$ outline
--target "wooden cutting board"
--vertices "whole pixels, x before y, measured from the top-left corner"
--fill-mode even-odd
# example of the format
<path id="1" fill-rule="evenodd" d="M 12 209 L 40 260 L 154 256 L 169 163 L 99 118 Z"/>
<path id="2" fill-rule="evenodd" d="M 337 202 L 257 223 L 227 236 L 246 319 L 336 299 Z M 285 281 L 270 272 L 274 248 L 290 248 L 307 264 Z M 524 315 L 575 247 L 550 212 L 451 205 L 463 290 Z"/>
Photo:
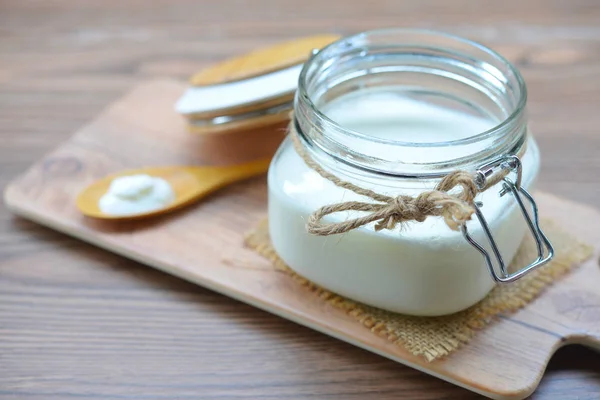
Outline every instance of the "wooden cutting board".
<path id="1" fill-rule="evenodd" d="M 483 330 L 466 346 L 444 360 L 428 363 L 371 332 L 343 312 L 324 303 L 306 298 L 304 289 L 256 254 L 242 247 L 243 235 L 266 216 L 266 186 L 264 177 L 238 184 L 221 191 L 199 204 L 158 219 L 117 224 L 84 219 L 73 206 L 76 194 L 93 180 L 122 169 L 152 165 L 209 164 L 240 162 L 272 153 L 283 136 L 283 132 L 249 132 L 241 136 L 223 134 L 207 137 L 188 135 L 184 119 L 173 111 L 173 104 L 185 88 L 184 84 L 171 81 L 155 81 L 141 85 L 112 105 L 65 143 L 39 161 L 6 188 L 5 201 L 12 211 L 27 218 L 114 252 L 219 292 L 487 396 L 495 398 L 524 398 L 535 389 L 551 356 L 559 347 L 569 343 L 581 343 L 600 349 L 600 269 L 597 262 L 600 252 L 600 213 L 592 209 L 545 194 L 537 194 L 542 214 L 560 222 L 566 230 L 596 247 L 592 259 L 553 286 L 529 306 L 513 315 L 499 319 Z"/>

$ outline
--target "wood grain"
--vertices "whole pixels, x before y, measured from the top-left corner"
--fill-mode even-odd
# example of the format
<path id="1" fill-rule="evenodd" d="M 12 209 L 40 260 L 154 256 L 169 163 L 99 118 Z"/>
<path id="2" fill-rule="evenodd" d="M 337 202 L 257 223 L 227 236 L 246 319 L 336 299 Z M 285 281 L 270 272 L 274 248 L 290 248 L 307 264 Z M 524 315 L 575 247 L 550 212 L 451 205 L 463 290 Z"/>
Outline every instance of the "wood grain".
<path id="1" fill-rule="evenodd" d="M 102 176 L 148 164 L 150 154 L 153 162 L 162 165 L 193 164 L 207 166 L 229 154 L 233 143 L 216 153 L 204 151 L 185 130 L 185 121 L 169 107 L 186 87 L 182 82 L 159 80 L 140 84 L 91 122 L 76 132 L 73 137 L 35 164 L 6 188 L 5 201 L 13 212 L 111 251 L 167 272 L 413 367 L 488 396 L 500 399 L 522 399 L 535 389 L 552 354 L 565 343 L 580 343 L 600 349 L 600 330 L 595 324 L 600 305 L 600 296 L 596 294 L 600 276 L 597 260 L 600 255 L 600 246 L 583 266 L 558 283 L 525 309 L 500 319 L 480 333 L 463 349 L 445 360 L 429 363 L 371 332 L 342 310 L 311 296 L 299 285 L 242 245 L 244 234 L 255 226 L 267 214 L 265 179 L 255 179 L 227 188 L 186 209 L 154 219 L 114 223 L 82 217 L 74 202 L 79 192 Z M 536 198 L 543 214 L 559 222 L 563 228 L 594 243 L 600 243 L 600 212 L 538 192 Z M 261 141 L 254 141 L 254 148 L 267 152 Z M 218 135 L 205 137 L 220 142 L 229 138 Z M 152 115 L 141 115 L 139 110 L 153 110 Z M 250 153 L 252 149 L 246 145 L 242 154 Z M 241 132 L 236 138 L 240 141 L 246 136 Z"/>
<path id="2" fill-rule="evenodd" d="M 350 33 L 366 29 L 399 25 L 441 29 L 481 41 L 506 55 L 521 69 L 529 86 L 529 116 L 544 155 L 540 188 L 597 207 L 600 194 L 600 169 L 597 102 L 600 91 L 600 8 L 596 1 L 516 1 L 494 2 L 433 0 L 420 2 L 394 1 L 302 2 L 256 0 L 250 7 L 244 1 L 123 1 L 83 2 L 56 0 L 43 2 L 7 0 L 0 3 L 0 177 L 3 185 L 73 132 L 134 84 L 150 77 L 175 76 L 183 80 L 203 66 L 260 46 L 319 32 Z M 250 307 L 11 216 L 4 208 L 0 209 L 0 399 L 128 398 L 374 398 L 464 399 L 477 397 L 469 392 Z M 558 352 L 534 398 L 550 399 L 597 399 L 600 395 L 600 356 L 586 349 L 568 347 Z"/>

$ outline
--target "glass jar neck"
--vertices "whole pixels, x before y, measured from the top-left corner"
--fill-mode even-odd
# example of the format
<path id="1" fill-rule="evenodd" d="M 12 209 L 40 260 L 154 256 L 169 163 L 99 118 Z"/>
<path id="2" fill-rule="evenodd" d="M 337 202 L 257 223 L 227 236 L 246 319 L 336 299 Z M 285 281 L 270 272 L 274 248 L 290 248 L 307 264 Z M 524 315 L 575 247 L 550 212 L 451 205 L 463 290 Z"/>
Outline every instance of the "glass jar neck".
<path id="1" fill-rule="evenodd" d="M 296 130 L 316 159 L 337 161 L 347 168 L 375 174 L 411 178 L 438 178 L 458 169 L 471 170 L 503 154 L 517 154 L 527 139 L 527 123 L 525 114 L 526 88 L 521 75 L 509 62 L 496 53 L 474 42 L 435 32 L 408 30 L 383 30 L 363 33 L 343 39 L 321 50 L 306 63 L 301 74 L 294 106 Z"/>

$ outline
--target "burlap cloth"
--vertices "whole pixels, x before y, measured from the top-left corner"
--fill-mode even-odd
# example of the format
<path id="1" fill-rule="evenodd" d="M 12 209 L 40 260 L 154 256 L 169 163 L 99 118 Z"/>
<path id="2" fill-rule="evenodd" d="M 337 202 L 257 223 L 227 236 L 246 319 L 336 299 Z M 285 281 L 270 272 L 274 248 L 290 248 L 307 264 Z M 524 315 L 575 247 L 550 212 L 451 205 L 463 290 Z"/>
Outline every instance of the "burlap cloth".
<path id="1" fill-rule="evenodd" d="M 382 335 L 392 342 L 405 348 L 414 355 L 423 357 L 430 362 L 443 357 L 458 349 L 462 345 L 468 343 L 474 335 L 492 321 L 495 316 L 513 312 L 525 306 L 539 295 L 551 283 L 571 270 L 591 256 L 592 248 L 569 235 L 550 220 L 543 220 L 541 225 L 555 247 L 555 257 L 550 263 L 527 275 L 514 283 L 496 286 L 485 299 L 468 309 L 448 316 L 438 317 L 415 317 L 390 312 L 362 304 L 329 292 L 295 273 L 279 258 L 270 241 L 267 220 L 263 222 L 246 236 L 245 245 L 271 261 L 275 268 L 285 271 L 292 278 L 307 289 L 307 295 L 319 296 L 323 301 L 342 309 L 376 334 Z M 512 263 L 511 268 L 525 265 L 537 257 L 537 252 L 533 241 L 524 240 Z"/>

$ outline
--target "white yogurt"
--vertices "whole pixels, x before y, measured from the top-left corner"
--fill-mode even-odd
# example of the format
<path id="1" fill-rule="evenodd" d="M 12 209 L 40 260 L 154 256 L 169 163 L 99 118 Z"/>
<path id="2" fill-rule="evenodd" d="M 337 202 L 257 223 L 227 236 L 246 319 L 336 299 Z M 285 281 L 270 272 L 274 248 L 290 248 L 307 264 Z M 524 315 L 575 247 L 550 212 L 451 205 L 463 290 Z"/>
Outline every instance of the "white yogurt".
<path id="1" fill-rule="evenodd" d="M 175 194 L 169 183 L 164 179 L 143 174 L 138 174 L 116 178 L 112 181 L 106 194 L 101 197 L 98 204 L 100 210 L 106 214 L 119 216 L 141 214 L 156 210 L 166 206 L 175 200 Z"/>
<path id="2" fill-rule="evenodd" d="M 269 219 L 271 239 L 277 253 L 295 271 L 322 286 L 347 297 L 378 307 L 402 313 L 418 315 L 443 315 L 465 309 L 483 298 L 493 288 L 494 283 L 481 255 L 463 237 L 461 233 L 450 230 L 440 217 L 429 217 L 423 223 L 412 222 L 396 229 L 377 232 L 370 225 L 339 235 L 321 237 L 308 234 L 305 227 L 306 218 L 320 206 L 347 201 L 373 201 L 335 186 L 308 168 L 294 150 L 290 141 L 286 139 L 269 170 Z M 342 126 L 368 135 L 410 142 L 427 142 L 460 139 L 489 129 L 496 125 L 495 121 L 397 96 L 374 92 L 370 94 L 347 96 L 328 105 L 325 114 Z M 484 204 L 482 209 L 506 262 L 511 260 L 521 242 L 526 227 L 510 195 L 501 198 L 493 187 L 478 197 Z M 366 180 L 343 176 L 347 180 L 388 195 L 415 195 L 430 187 L 423 183 L 411 183 L 404 180 L 388 182 L 386 186 Z M 531 138 L 523 162 L 523 187 L 531 189 L 539 168 L 538 148 Z M 467 224 L 471 235 L 481 243 L 486 243 L 480 225 L 474 220 Z M 339 222 L 358 215 L 356 211 L 327 216 L 326 222 Z M 411 154 L 398 154 L 398 159 L 409 158 Z M 441 147 L 431 152 L 449 151 Z"/>

